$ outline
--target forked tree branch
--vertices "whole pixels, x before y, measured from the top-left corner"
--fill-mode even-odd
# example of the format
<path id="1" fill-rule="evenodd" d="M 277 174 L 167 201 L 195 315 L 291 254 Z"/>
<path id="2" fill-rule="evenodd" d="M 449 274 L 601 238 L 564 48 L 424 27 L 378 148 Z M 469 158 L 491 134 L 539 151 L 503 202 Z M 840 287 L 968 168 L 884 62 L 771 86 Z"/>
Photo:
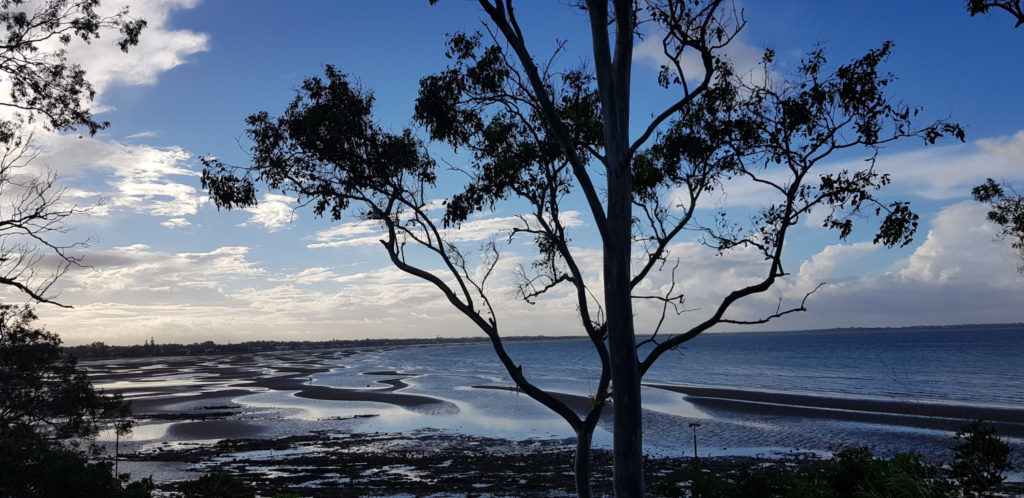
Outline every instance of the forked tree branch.
<path id="1" fill-rule="evenodd" d="M 587 163 L 578 155 L 564 123 L 557 113 L 546 86 L 527 48 L 518 24 L 514 24 L 514 17 L 507 16 L 505 12 L 511 12 L 511 0 L 496 0 L 493 4 L 488 0 L 479 0 L 480 5 L 503 34 L 518 57 L 521 65 L 526 74 L 542 112 L 545 122 L 569 159 L 573 172 L 583 191 L 596 225 L 603 238 L 607 235 L 607 220 L 601 200 L 587 170 Z"/>

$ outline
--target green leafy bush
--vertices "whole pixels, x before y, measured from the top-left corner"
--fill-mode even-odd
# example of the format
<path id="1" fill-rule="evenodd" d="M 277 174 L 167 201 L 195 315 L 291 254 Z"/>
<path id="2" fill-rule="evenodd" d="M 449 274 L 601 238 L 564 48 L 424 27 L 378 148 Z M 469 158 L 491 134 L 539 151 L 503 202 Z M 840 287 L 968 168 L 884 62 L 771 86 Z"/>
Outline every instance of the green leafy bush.
<path id="1" fill-rule="evenodd" d="M 211 472 L 195 480 L 182 483 L 179 488 L 184 498 L 253 498 L 255 494 L 244 482 L 224 472 Z"/>
<path id="2" fill-rule="evenodd" d="M 130 408 L 118 395 L 109 395 L 95 389 L 75 360 L 64 353 L 59 336 L 34 325 L 36 316 L 31 308 L 0 304 L 0 497 L 134 497 L 149 496 L 154 485 L 148 480 L 129 483 L 127 475 L 115 475 L 109 462 L 90 462 L 97 452 L 88 452 L 82 447 L 104 428 L 113 428 L 122 433 L 130 428 Z"/>
<path id="3" fill-rule="evenodd" d="M 921 455 L 914 453 L 900 453 L 888 458 L 875 457 L 868 448 L 847 448 L 834 454 L 831 459 L 817 463 L 804 464 L 794 468 L 745 469 L 732 476 L 717 476 L 699 467 L 695 460 L 688 468 L 682 469 L 657 486 L 655 491 L 666 496 L 688 496 L 704 498 L 777 497 L 794 498 L 944 498 L 984 496 L 1005 481 L 1005 473 L 1012 469 L 1009 446 L 995 434 L 995 430 L 978 421 L 957 431 L 953 437 L 961 442 L 953 447 L 954 459 L 949 466 L 934 465 L 923 461 Z"/>
<path id="4" fill-rule="evenodd" d="M 1006 472 L 1014 469 L 1009 459 L 1010 447 L 995 434 L 995 429 L 991 427 L 983 427 L 982 422 L 978 421 L 971 425 L 963 427 L 953 436 L 961 442 L 952 448 L 954 452 L 954 460 L 950 468 L 950 476 L 957 484 L 965 497 L 981 496 L 990 489 L 1003 483 Z"/>

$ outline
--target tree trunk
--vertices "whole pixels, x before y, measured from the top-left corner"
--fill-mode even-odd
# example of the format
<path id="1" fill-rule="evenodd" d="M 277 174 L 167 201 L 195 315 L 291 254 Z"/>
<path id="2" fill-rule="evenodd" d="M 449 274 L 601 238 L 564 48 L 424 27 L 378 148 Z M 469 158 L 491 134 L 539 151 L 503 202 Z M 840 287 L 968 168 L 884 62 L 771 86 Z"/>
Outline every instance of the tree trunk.
<path id="1" fill-rule="evenodd" d="M 589 498 L 592 496 L 591 485 L 591 477 L 590 458 L 593 432 L 593 428 L 585 426 L 577 432 L 577 445 L 574 464 L 574 477 L 577 494 L 579 498 Z"/>
<path id="2" fill-rule="evenodd" d="M 614 479 L 616 496 L 625 497 L 643 496 L 642 437 L 642 414 L 639 371 L 636 356 L 628 273 L 628 250 L 617 253 L 626 255 L 627 264 L 608 265 L 609 254 L 617 251 L 606 251 L 605 280 L 606 301 L 608 313 L 608 336 L 612 383 L 614 426 Z M 626 275 L 616 277 L 615 273 Z"/>
<path id="3" fill-rule="evenodd" d="M 608 236 L 604 246 L 604 286 L 613 400 L 614 428 L 614 486 L 616 497 L 637 497 L 643 495 L 642 414 L 639 367 L 636 354 L 630 282 L 631 278 L 630 261 L 632 217 L 631 212 L 631 181 L 628 161 L 624 151 L 611 148 L 609 152 L 608 200 Z"/>
<path id="4" fill-rule="evenodd" d="M 614 48 L 609 43 L 607 1 L 590 0 L 587 5 L 590 16 L 596 74 L 601 102 L 607 188 L 607 209 L 603 245 L 604 295 L 613 403 L 614 489 L 616 496 L 633 498 L 643 495 L 642 427 L 639 365 L 636 354 L 631 293 L 632 205 L 631 157 L 629 135 L 630 78 L 634 31 L 633 20 L 633 1 L 617 0 L 613 3 L 615 31 Z"/>

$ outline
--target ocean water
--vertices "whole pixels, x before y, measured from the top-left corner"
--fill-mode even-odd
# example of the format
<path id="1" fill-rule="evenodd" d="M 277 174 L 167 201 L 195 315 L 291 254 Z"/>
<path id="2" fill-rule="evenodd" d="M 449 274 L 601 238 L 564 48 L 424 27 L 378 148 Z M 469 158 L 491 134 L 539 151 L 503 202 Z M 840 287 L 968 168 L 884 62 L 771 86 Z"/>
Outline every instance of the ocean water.
<path id="1" fill-rule="evenodd" d="M 701 335 L 677 350 L 665 353 L 643 379 L 648 383 L 680 384 L 836 396 L 1011 407 L 1024 407 L 1024 328 L 958 328 L 752 333 L 722 333 Z M 576 394 L 591 394 L 601 370 L 589 342 L 586 338 L 511 342 L 505 346 L 516 363 L 523 365 L 524 373 L 538 386 Z M 511 383 L 488 343 L 397 349 L 351 360 L 385 366 L 402 372 L 476 376 L 496 382 Z"/>
<path id="2" fill-rule="evenodd" d="M 1024 328 L 963 327 L 835 331 L 705 334 L 662 356 L 643 382 L 811 395 L 831 398 L 883 400 L 961 406 L 1005 408 L 1024 411 Z M 867 446 L 882 454 L 913 450 L 938 460 L 948 458 L 951 433 L 962 421 L 884 414 L 868 414 L 837 410 L 760 410 L 756 404 L 738 408 L 706 403 L 670 391 L 644 387 L 645 447 L 656 455 L 692 452 L 691 423 L 700 423 L 701 454 L 754 454 L 775 451 L 807 450 L 826 453 L 847 446 Z M 372 382 L 362 372 L 385 369 L 415 374 L 405 391 L 445 398 L 458 406 L 460 415 L 381 417 L 365 422 L 374 429 L 410 429 L 423 426 L 445 426 L 448 419 L 460 421 L 448 429 L 516 437 L 571 436 L 566 423 L 524 395 L 513 392 L 473 389 L 477 385 L 513 385 L 488 343 L 399 348 L 346 358 L 345 368 L 315 376 L 314 383 L 333 386 L 364 387 Z M 545 389 L 586 396 L 593 393 L 599 373 L 597 358 L 586 338 L 508 342 L 508 352 L 532 382 Z M 1024 418 L 999 425 L 1014 447 L 1024 450 Z M 611 420 L 607 418 L 600 424 L 595 440 L 597 447 L 610 445 Z"/>
<path id="3" fill-rule="evenodd" d="M 173 404 L 178 410 L 230 404 L 244 408 L 235 421 L 144 422 L 129 443 L 137 448 L 194 443 L 212 437 L 279 437 L 319 430 L 327 433 L 441 431 L 519 440 L 573 438 L 571 427 L 553 412 L 516 390 L 488 342 L 349 350 L 264 352 L 243 360 L 250 365 L 236 370 L 232 358 L 157 359 L 119 360 L 97 363 L 112 371 L 134 371 L 140 375 L 108 380 L 99 387 L 129 390 L 133 399 L 144 401 L 154 390 L 178 384 L 182 394 L 231 392 L 222 399 Z M 957 328 L 712 334 L 701 335 L 676 351 L 667 352 L 645 377 L 644 383 L 804 395 L 830 399 L 886 401 L 919 406 L 984 407 L 1003 410 L 1004 418 L 995 424 L 1019 456 L 1024 456 L 1024 328 L 961 327 Z M 849 446 L 865 446 L 882 455 L 913 450 L 934 461 L 949 461 L 952 432 L 966 421 L 954 419 L 701 398 L 649 386 L 643 388 L 645 451 L 658 456 L 692 456 L 695 431 L 700 455 L 767 455 L 797 451 L 824 454 Z M 535 385 L 553 391 L 582 396 L 592 395 L 601 369 L 587 338 L 508 341 L 507 352 Z M 296 396 L 297 391 L 245 387 L 253 378 L 287 375 L 298 366 L 318 369 L 302 385 L 384 391 L 429 396 L 439 402 L 415 407 L 378 402 L 318 399 Z M 608 407 L 593 436 L 595 447 L 610 447 L 613 424 Z M 188 365 L 151 375 L 148 364 L 173 361 Z M 235 428 L 242 435 L 220 434 L 221 426 Z M 479 389 L 480 385 L 507 389 Z"/>

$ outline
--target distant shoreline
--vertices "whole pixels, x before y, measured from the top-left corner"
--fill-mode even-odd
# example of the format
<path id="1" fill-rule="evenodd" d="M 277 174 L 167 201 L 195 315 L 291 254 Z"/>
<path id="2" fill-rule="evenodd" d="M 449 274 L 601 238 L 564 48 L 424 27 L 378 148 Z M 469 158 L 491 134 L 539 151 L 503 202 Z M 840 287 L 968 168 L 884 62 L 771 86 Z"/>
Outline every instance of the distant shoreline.
<path id="1" fill-rule="evenodd" d="M 490 339 L 482 336 L 464 337 L 439 337 L 433 338 L 373 338 L 342 340 L 310 341 L 281 341 L 267 340 L 220 344 L 211 341 L 189 344 L 177 344 L 111 345 L 100 343 L 64 347 L 68 353 L 81 360 L 176 356 L 188 356 L 212 354 L 252 354 L 272 351 L 295 350 L 313 350 L 367 347 L 411 347 L 462 344 L 488 344 Z M 931 330 L 941 331 L 971 329 L 993 330 L 1016 329 L 1024 330 L 1024 322 L 1016 323 L 938 325 L 926 325 L 895 327 L 842 327 L 818 329 L 756 331 L 748 330 L 707 332 L 711 334 L 790 334 L 884 332 L 924 331 Z M 558 336 L 510 336 L 502 339 L 508 342 L 585 339 L 585 335 L 562 335 Z"/>

